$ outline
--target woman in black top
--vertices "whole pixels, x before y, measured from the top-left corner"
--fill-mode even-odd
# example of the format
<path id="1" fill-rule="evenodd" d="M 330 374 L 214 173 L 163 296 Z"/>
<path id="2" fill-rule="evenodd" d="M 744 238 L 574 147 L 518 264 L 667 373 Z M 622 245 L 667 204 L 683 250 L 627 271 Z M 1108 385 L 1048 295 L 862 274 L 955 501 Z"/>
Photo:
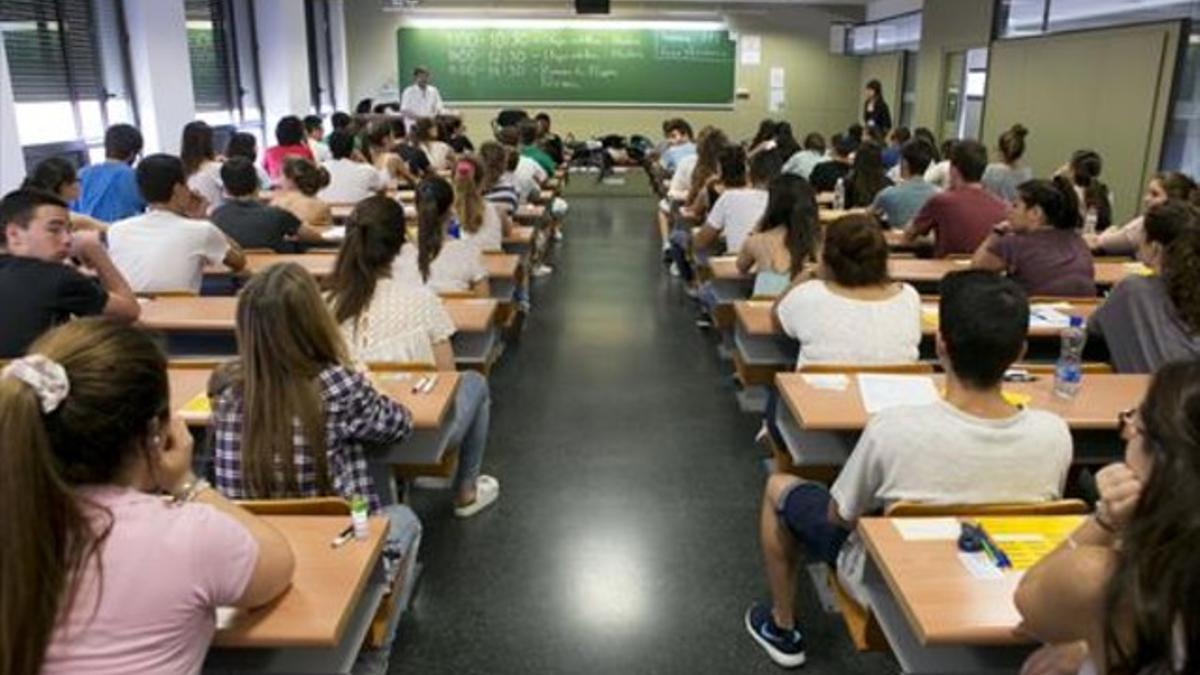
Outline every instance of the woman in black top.
<path id="1" fill-rule="evenodd" d="M 883 97 L 881 83 L 877 80 L 872 80 L 866 84 L 866 99 L 864 103 L 863 122 L 869 128 L 873 128 L 885 135 L 892 127 L 892 120 L 889 107 Z"/>

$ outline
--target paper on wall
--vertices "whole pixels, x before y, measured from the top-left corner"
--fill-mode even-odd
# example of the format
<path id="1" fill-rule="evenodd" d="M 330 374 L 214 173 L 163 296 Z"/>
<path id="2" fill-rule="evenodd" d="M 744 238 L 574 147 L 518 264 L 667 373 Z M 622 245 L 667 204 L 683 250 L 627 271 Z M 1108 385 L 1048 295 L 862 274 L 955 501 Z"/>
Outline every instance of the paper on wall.
<path id="1" fill-rule="evenodd" d="M 740 38 L 739 43 L 741 47 L 741 61 L 742 65 L 759 65 L 761 62 L 762 47 L 761 40 L 761 36 L 755 35 L 745 35 Z"/>
<path id="2" fill-rule="evenodd" d="M 772 88 L 769 93 L 768 107 L 770 112 L 779 112 L 783 109 L 785 101 L 784 90 Z"/>
<path id="3" fill-rule="evenodd" d="M 772 67 L 770 70 L 770 87 L 774 89 L 780 89 L 782 90 L 785 85 L 785 69 L 782 67 Z"/>

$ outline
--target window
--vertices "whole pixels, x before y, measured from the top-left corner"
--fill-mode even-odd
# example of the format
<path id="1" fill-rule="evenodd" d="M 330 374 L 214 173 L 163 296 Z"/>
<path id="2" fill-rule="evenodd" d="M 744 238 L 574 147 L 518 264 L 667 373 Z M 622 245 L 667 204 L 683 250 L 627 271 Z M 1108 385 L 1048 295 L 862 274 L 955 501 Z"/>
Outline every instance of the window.
<path id="1" fill-rule="evenodd" d="M 197 118 L 215 126 L 232 125 L 250 130 L 261 136 L 262 114 L 253 10 L 248 0 L 185 0 L 188 48 Z"/>
<path id="2" fill-rule="evenodd" d="M 1200 22 L 1194 22 L 1184 62 L 1176 78 L 1176 87 L 1161 165 L 1162 169 L 1178 170 L 1194 177 L 1200 176 Z"/>
<path id="3" fill-rule="evenodd" d="M 854 25 L 847 30 L 845 53 L 855 55 L 865 55 L 919 49 L 921 34 L 921 12 L 913 12 L 873 22 Z"/>
<path id="4" fill-rule="evenodd" d="M 78 146 L 81 140 L 93 161 L 103 158 L 103 137 L 106 127 L 119 122 L 136 123 L 134 99 L 130 81 L 123 16 L 119 0 L 5 0 L 0 6 L 0 32 L 9 66 L 15 104 L 18 133 L 29 158 L 47 156 L 47 146 L 69 141 Z"/>
<path id="5" fill-rule="evenodd" d="M 996 14 L 996 34 L 998 38 L 1019 37 L 1071 30 L 1087 29 L 1182 18 L 1196 15 L 1196 0 L 1141 0 L 1134 2 L 1127 0 L 1000 0 Z"/>
<path id="6" fill-rule="evenodd" d="M 331 114 L 336 108 L 336 103 L 333 73 L 333 58 L 330 4 L 327 0 L 305 0 L 306 30 L 308 53 L 309 77 L 312 112 L 319 114 Z"/>

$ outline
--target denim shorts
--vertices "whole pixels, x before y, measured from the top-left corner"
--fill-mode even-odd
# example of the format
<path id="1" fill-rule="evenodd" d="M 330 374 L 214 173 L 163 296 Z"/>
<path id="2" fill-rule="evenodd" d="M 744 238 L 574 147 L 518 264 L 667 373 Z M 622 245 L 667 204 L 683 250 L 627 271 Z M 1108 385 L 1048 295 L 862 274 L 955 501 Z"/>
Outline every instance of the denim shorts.
<path id="1" fill-rule="evenodd" d="M 783 496 L 777 508 L 781 519 L 800 542 L 811 559 L 822 561 L 836 569 L 839 552 L 850 534 L 849 530 L 828 521 L 828 508 L 833 498 L 827 488 L 816 483 L 798 483 Z"/>

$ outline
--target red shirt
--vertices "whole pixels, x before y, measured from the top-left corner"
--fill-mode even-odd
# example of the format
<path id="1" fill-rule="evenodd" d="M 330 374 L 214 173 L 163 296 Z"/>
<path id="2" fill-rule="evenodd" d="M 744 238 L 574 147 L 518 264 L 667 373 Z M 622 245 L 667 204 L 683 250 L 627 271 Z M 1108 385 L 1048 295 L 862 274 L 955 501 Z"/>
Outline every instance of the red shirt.
<path id="1" fill-rule="evenodd" d="M 926 202 L 913 221 L 914 232 L 920 236 L 935 230 L 934 256 L 939 258 L 954 254 L 972 254 L 989 235 L 993 227 L 1007 219 L 1007 208 L 1005 203 L 977 185 L 973 187 L 953 189 L 935 195 Z"/>
<path id="2" fill-rule="evenodd" d="M 279 181 L 285 160 L 289 157 L 302 157 L 312 161 L 316 161 L 309 147 L 305 143 L 300 145 L 274 146 L 266 150 L 263 163 L 269 177 L 274 181 Z"/>

